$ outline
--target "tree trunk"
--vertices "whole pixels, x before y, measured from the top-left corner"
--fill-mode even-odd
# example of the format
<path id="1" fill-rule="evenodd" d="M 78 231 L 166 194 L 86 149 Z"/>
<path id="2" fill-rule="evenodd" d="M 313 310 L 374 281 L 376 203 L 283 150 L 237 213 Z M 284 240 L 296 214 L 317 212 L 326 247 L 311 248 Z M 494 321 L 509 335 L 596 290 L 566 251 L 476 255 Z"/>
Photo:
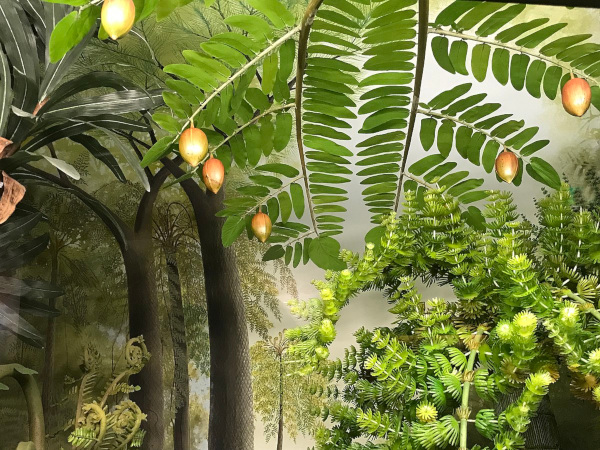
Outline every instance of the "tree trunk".
<path id="1" fill-rule="evenodd" d="M 132 384 L 141 386 L 141 390 L 130 395 L 131 399 L 138 405 L 143 413 L 147 415 L 147 420 L 142 427 L 148 431 L 144 441 L 144 448 L 153 449 L 163 449 L 164 441 L 164 422 L 163 415 L 164 405 L 161 330 L 156 285 L 156 276 L 154 268 L 152 241 L 149 237 L 143 237 L 136 234 L 123 253 L 127 280 L 129 316 L 129 337 L 143 336 L 144 340 L 151 355 L 149 362 L 139 373 L 132 378 Z"/>
<path id="2" fill-rule="evenodd" d="M 217 195 L 206 193 L 206 208 L 201 217 L 196 216 L 200 238 L 203 258 L 207 300 L 210 352 L 210 374 L 211 384 L 208 450 L 234 449 L 239 450 L 253 450 L 253 438 L 254 426 L 249 346 L 245 309 L 235 254 L 232 248 L 224 248 L 221 241 L 221 235 L 224 219 L 214 216 L 223 206 L 223 190 Z"/>
<path id="3" fill-rule="evenodd" d="M 279 356 L 279 365 L 280 369 L 279 380 L 279 416 L 278 433 L 278 437 L 277 450 L 282 450 L 283 448 L 284 429 L 283 404 L 283 368 L 282 353 Z"/>
<path id="4" fill-rule="evenodd" d="M 46 333 L 46 340 L 44 358 L 44 364 L 42 376 L 42 405 L 44 413 L 46 429 L 50 429 L 50 412 L 52 400 L 52 387 L 54 372 L 54 356 L 55 344 L 56 322 L 55 317 L 49 317 Z M 58 252 L 54 247 L 51 257 L 51 284 L 56 286 L 58 279 Z M 56 299 L 52 297 L 49 301 L 49 308 L 56 308 Z"/>
<path id="5" fill-rule="evenodd" d="M 252 399 L 252 387 L 247 326 L 245 314 L 245 307 L 234 250 L 222 246 L 221 235 L 224 219 L 214 215 L 223 208 L 224 188 L 216 195 L 207 191 L 205 194 L 194 180 L 186 180 L 181 183 L 193 207 L 199 235 L 204 266 L 205 283 L 207 302 L 210 349 L 210 407 L 208 445 L 209 450 L 233 449 L 238 450 L 252 450 L 254 446 L 254 423 Z M 165 158 L 161 160 L 174 176 L 179 177 L 184 174 L 177 164 Z"/>
<path id="6" fill-rule="evenodd" d="M 175 413 L 173 431 L 174 448 L 178 450 L 190 450 L 189 411 L 189 391 L 188 352 L 184 312 L 183 308 L 180 278 L 176 249 L 169 249 L 165 251 L 166 257 L 168 288 L 171 304 L 171 333 L 174 358 L 174 371 L 173 380 L 175 392 Z"/>
<path id="7" fill-rule="evenodd" d="M 155 202 L 162 185 L 170 173 L 168 169 L 162 167 L 151 179 L 151 191 L 145 193 L 140 201 L 133 230 L 115 213 L 90 194 L 72 183 L 67 179 L 58 177 L 28 165 L 23 167 L 28 171 L 20 174 L 27 179 L 49 182 L 70 192 L 78 198 L 97 215 L 110 231 L 119 245 L 123 257 L 127 281 L 129 316 L 129 333 L 131 337 L 142 336 L 151 355 L 150 360 L 140 373 L 132 378 L 132 383 L 140 386 L 141 390 L 129 395 L 147 416 L 147 420 L 142 426 L 147 432 L 144 442 L 144 447 L 153 450 L 162 450 L 164 445 L 164 411 L 161 333 L 152 237 L 152 213 Z"/>

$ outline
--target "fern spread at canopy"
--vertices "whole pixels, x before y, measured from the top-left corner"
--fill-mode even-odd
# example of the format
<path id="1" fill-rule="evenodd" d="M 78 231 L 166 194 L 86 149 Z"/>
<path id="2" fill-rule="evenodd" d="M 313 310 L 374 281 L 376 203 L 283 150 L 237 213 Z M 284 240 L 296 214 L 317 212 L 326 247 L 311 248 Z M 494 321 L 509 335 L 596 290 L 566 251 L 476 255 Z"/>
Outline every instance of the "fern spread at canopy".
<path id="1" fill-rule="evenodd" d="M 480 166 L 491 174 L 496 157 L 505 148 L 519 157 L 519 170 L 513 183 L 520 185 L 525 175 L 556 190 L 560 185 L 560 175 L 542 156 L 550 141 L 538 135 L 539 128 L 513 116 L 509 106 L 488 102 L 472 82 L 460 84 L 443 93 L 421 93 L 422 76 L 429 63 L 424 56 L 430 44 L 436 63 L 446 70 L 483 81 L 490 63 L 496 80 L 540 98 L 542 91 L 553 100 L 572 72 L 592 84 L 592 103 L 598 108 L 598 91 L 594 68 L 598 53 L 587 35 L 552 38 L 567 25 L 545 26 L 547 19 L 517 24 L 525 5 L 463 1 L 454 2 L 435 17 L 430 17 L 427 0 L 384 0 L 310 1 L 303 17 L 296 18 L 279 0 L 248 0 L 248 13 L 223 18 L 226 31 L 215 33 L 197 49 L 185 50 L 182 55 L 186 62 L 169 65 L 164 71 L 172 76 L 162 97 L 172 113 L 156 112 L 152 118 L 168 133 L 144 156 L 144 167 L 171 153 L 180 133 L 192 123 L 206 131 L 211 149 L 228 170 L 233 164 L 247 173 L 248 183 L 237 188 L 239 195 L 226 201 L 223 243 L 228 246 L 244 232 L 250 237 L 250 219 L 259 210 L 268 214 L 274 224 L 266 259 L 281 258 L 294 265 L 311 260 L 322 268 L 342 269 L 337 238 L 343 232 L 350 184 L 359 180 L 365 204 L 375 224 L 398 205 L 404 189 L 414 190 L 420 198 L 429 187 L 445 187 L 459 200 L 464 216 L 473 222 L 482 212 L 471 203 L 485 199 L 484 178 L 475 178 L 452 161 L 454 150 L 469 165 Z M 430 154 L 417 160 L 409 153 L 415 124 L 420 123 L 420 144 Z M 282 150 L 289 146 L 295 115 L 298 160 L 290 162 Z M 353 143 L 351 129 L 358 122 L 360 141 Z M 199 176 L 197 172 L 190 172 L 177 181 Z M 383 233 L 379 226 L 371 236 Z"/>
<path id="2" fill-rule="evenodd" d="M 317 432 L 317 449 L 405 449 L 470 448 L 468 421 L 474 418 L 477 431 L 494 444 L 492 448 L 523 449 L 525 431 L 549 385 L 558 378 L 561 364 L 571 371 L 574 395 L 600 404 L 600 351 L 597 340 L 600 323 L 598 276 L 600 257 L 600 224 L 596 216 L 587 211 L 574 209 L 569 187 L 564 185 L 538 202 L 539 229 L 517 218 L 516 208 L 509 193 L 489 192 L 482 225 L 474 228 L 461 220 L 460 203 L 443 189 L 430 189 L 420 200 L 413 191 L 407 191 L 403 212 L 397 220 L 391 216 L 384 221 L 385 233 L 376 247 L 369 243 L 363 256 L 347 251 L 342 253 L 347 269 L 326 273 L 326 281 L 313 282 L 320 292 L 320 298 L 292 302 L 292 311 L 308 323 L 285 333 L 291 342 L 289 352 L 306 361 L 303 373 L 318 371 L 333 381 L 327 391 L 331 402 L 321 413 L 332 425 Z M 342 360 L 328 361 L 327 350 L 335 338 L 335 325 L 348 302 L 362 290 L 371 288 L 384 289 L 395 320 L 393 326 L 355 332 L 358 347 L 350 346 Z M 424 302 L 415 285 L 416 279 L 451 285 L 456 300 L 431 299 Z M 503 410 L 492 409 L 499 395 L 515 391 L 521 394 Z M 378 444 L 360 444 L 358 438 L 380 439 Z M 478 411 L 473 408 L 483 400 L 484 407 Z M 471 386 L 480 401 L 470 394 Z"/>

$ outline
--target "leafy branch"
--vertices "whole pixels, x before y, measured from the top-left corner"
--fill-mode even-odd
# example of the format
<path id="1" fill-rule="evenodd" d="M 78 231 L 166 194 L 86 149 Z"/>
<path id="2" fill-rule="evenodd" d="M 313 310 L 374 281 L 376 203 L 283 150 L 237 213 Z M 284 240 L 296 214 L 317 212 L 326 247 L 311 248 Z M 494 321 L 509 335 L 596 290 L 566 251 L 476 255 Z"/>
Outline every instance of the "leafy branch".
<path id="1" fill-rule="evenodd" d="M 296 137 L 300 161 L 304 178 L 305 189 L 311 220 L 315 233 L 319 234 L 310 191 L 306 163 L 302 133 L 302 106 L 303 84 L 307 64 L 308 48 L 308 42 L 310 33 L 314 20 L 319 8 L 322 4 L 324 0 L 311 0 L 306 10 L 300 26 L 300 32 L 298 44 L 298 49 L 296 79 L 295 104 Z"/>
<path id="2" fill-rule="evenodd" d="M 596 86 L 600 84 L 599 78 L 590 76 L 583 71 L 578 69 L 567 63 L 561 61 L 555 57 L 548 57 L 535 50 L 513 44 L 502 42 L 491 38 L 487 38 L 455 31 L 438 28 L 429 27 L 427 31 L 430 34 L 451 37 L 467 41 L 477 42 L 489 45 L 493 47 L 500 48 L 532 57 L 532 58 L 547 62 L 551 65 L 560 67 L 566 71 L 572 73 L 578 77 L 586 79 Z"/>
<path id="3" fill-rule="evenodd" d="M 438 112 L 427 109 L 417 108 L 417 113 L 423 115 L 428 116 L 433 118 L 442 119 L 448 120 L 466 127 L 483 134 L 488 138 L 496 142 L 501 146 L 515 153 L 518 153 L 518 150 L 511 146 L 506 144 L 506 142 L 496 137 L 491 133 L 485 129 L 479 128 L 475 125 L 467 122 L 459 118 Z"/>
<path id="4" fill-rule="evenodd" d="M 236 80 L 243 75 L 258 62 L 285 43 L 294 35 L 300 31 L 300 26 L 296 26 L 290 30 L 251 59 L 211 93 L 193 112 L 177 134 L 174 137 L 170 143 L 174 143 L 184 130 L 190 126 L 193 122 L 193 120 L 200 112 L 206 108 L 210 101 L 214 99 Z"/>

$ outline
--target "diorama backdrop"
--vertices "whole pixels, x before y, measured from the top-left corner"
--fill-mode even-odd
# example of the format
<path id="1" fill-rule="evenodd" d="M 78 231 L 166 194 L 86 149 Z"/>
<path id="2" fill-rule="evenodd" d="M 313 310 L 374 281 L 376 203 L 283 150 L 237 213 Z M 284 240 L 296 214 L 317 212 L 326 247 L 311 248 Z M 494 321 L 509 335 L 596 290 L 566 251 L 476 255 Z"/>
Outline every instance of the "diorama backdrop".
<path id="1" fill-rule="evenodd" d="M 0 330 L 0 363 L 18 363 L 39 373 L 39 382 L 50 394 L 44 401 L 49 448 L 56 449 L 66 445 L 64 427 L 75 418 L 76 390 L 86 358 L 96 359 L 101 373 L 107 376 L 123 367 L 124 350 L 129 336 L 127 277 L 118 243 L 94 213 L 84 206 L 72 192 L 41 184 L 28 186 L 26 202 L 36 206 L 49 219 L 41 227 L 49 233 L 50 243 L 46 250 L 16 273 L 17 278 L 51 280 L 65 293 L 52 304 L 62 313 L 55 318 L 33 317 L 29 322 L 44 335 L 53 328 L 53 369 L 48 375 L 46 352 L 17 339 L 12 333 Z M 192 206 L 178 183 L 160 190 L 152 217 L 152 250 L 158 264 L 153 275 L 157 283 L 163 365 L 166 435 L 165 448 L 179 448 L 171 433 L 186 390 L 181 391 L 174 366 L 185 363 L 189 380 L 189 416 L 192 449 L 207 449 L 211 382 L 208 325 L 203 265 L 212 263 L 210 257 L 203 259 Z M 292 298 L 309 299 L 317 293 L 310 281 L 323 278 L 323 270 L 311 262 L 293 267 L 280 260 L 262 262 L 262 257 L 269 246 L 243 237 L 233 243 L 245 306 L 254 386 L 254 449 L 275 449 L 277 444 L 278 363 L 266 346 L 282 345 L 280 333 L 301 324 L 291 313 L 287 303 Z M 472 82 L 474 92 L 487 94 L 486 102 L 502 104 L 504 111 L 539 127 L 538 135 L 552 142 L 542 156 L 590 202 L 600 201 L 581 168 L 600 172 L 597 155 L 600 145 L 598 109 L 592 109 L 581 119 L 565 114 L 560 104 L 543 96 L 538 100 L 488 77 L 482 83 L 460 74 L 452 74 L 438 66 L 428 44 L 421 93 L 424 102 L 457 85 Z M 246 4 L 233 0 L 217 0 L 209 6 L 197 0 L 173 11 L 164 21 L 156 22 L 153 15 L 115 45 L 90 41 L 68 76 L 72 79 L 94 67 L 98 70 L 116 70 L 133 80 L 145 79 L 150 73 L 179 60 L 182 49 L 194 48 L 223 27 L 223 17 L 245 10 Z M 116 213 L 124 223 L 132 225 L 145 190 L 137 181 L 119 182 L 107 166 L 90 157 L 78 143 L 64 139 L 53 144 L 57 153 L 75 167 L 82 178 L 73 184 L 91 194 Z M 562 449 L 597 449 L 600 441 L 600 414 L 582 401 L 569 397 L 567 378 L 551 388 L 551 408 L 561 412 L 558 426 Z M 285 412 L 284 450 L 304 449 L 314 445 L 310 434 L 317 422 L 311 411 L 315 406 L 308 381 L 294 373 L 294 361 L 286 363 Z M 369 328 L 391 324 L 387 304 L 378 292 L 365 292 L 345 310 L 337 327 L 338 337 L 331 349 L 331 357 L 342 357 L 344 348 L 355 342 L 353 333 L 362 326 Z M 592 42 L 600 42 L 600 10 L 557 7 L 529 6 L 518 18 L 519 23 L 547 16 L 551 23 L 564 22 L 569 25 L 557 34 L 590 33 Z M 0 449 L 13 449 L 27 437 L 27 410 L 16 383 L 6 380 L 7 391 L 0 390 Z M 360 176 L 352 175 L 347 187 L 344 233 L 338 237 L 342 248 L 363 252 L 365 235 L 373 226 L 361 194 Z M 503 189 L 511 191 L 522 215 L 535 222 L 535 199 L 542 197 L 544 185 L 526 176 L 519 187 L 500 182 L 453 153 L 448 160 L 468 169 L 473 177 L 485 177 L 485 189 Z M 240 170 L 233 169 L 227 174 L 226 196 L 234 196 L 244 177 Z M 355 154 L 360 150 L 352 145 L 365 138 L 359 133 L 361 118 L 348 121 L 353 127 L 345 132 L 352 138 L 347 147 Z M 452 297 L 452 289 L 435 286 L 421 286 L 424 297 Z M 279 158 L 298 168 L 296 143 L 292 139 Z M 416 138 L 407 165 L 427 155 Z M 445 0 L 432 0 L 429 7 L 432 18 L 452 2 Z M 182 294 L 181 310 L 172 297 L 175 269 Z M 307 2 L 288 0 L 287 7 L 297 16 L 301 15 Z M 185 316 L 185 330 L 175 329 L 177 314 Z M 186 339 L 188 360 L 181 361 L 181 339 Z M 136 180 L 134 170 L 123 168 L 126 180 Z M 115 155 L 120 151 L 107 139 L 101 140 Z M 415 137 L 421 132 L 417 121 Z"/>

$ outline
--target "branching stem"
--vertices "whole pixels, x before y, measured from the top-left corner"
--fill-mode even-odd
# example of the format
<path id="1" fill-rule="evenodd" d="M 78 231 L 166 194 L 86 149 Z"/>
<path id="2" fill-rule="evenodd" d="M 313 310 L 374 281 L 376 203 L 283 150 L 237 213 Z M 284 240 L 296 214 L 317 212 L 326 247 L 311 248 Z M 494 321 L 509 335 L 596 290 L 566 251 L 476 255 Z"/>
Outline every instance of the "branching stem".
<path id="1" fill-rule="evenodd" d="M 483 43 L 494 47 L 507 49 L 507 50 L 524 54 L 536 59 L 544 61 L 554 66 L 560 67 L 568 72 L 571 72 L 581 78 L 583 78 L 597 85 L 599 84 L 598 80 L 587 75 L 583 71 L 575 69 L 571 65 L 564 63 L 557 59 L 543 55 L 531 49 L 514 45 L 499 42 L 493 39 L 486 38 L 453 31 L 436 28 L 429 28 L 428 33 L 433 34 L 451 37 Z"/>
<path id="2" fill-rule="evenodd" d="M 576 294 L 569 290 L 565 290 L 565 295 L 571 299 L 582 305 L 589 306 L 591 303 L 582 298 Z M 590 313 L 591 314 L 597 319 L 600 321 L 600 313 L 594 306 L 593 308 L 587 309 L 585 311 Z"/>
<path id="3" fill-rule="evenodd" d="M 208 104 L 212 100 L 216 97 L 233 82 L 240 77 L 255 64 L 270 53 L 282 45 L 302 28 L 298 25 L 290 30 L 249 61 L 230 77 L 227 81 L 223 83 L 208 96 L 198 107 L 187 120 L 182 128 L 173 139 L 172 143 L 175 142 L 182 132 L 192 124 L 194 119 Z"/>
<path id="4" fill-rule="evenodd" d="M 271 108 L 258 115 L 248 122 L 238 128 L 230 135 L 221 142 L 210 151 L 214 152 L 222 146 L 249 126 L 259 121 L 262 117 L 282 110 L 294 108 L 294 104 L 288 104 L 286 105 L 282 105 Z"/>
<path id="5" fill-rule="evenodd" d="M 416 182 L 429 189 L 436 189 L 439 187 L 437 186 L 429 183 L 413 175 L 408 172 L 404 171 L 403 173 L 402 171 L 402 175 Z"/>
<path id="6" fill-rule="evenodd" d="M 473 369 L 479 352 L 479 346 L 483 337 L 482 332 L 478 331 L 474 339 L 474 348 L 472 348 L 467 363 L 464 374 L 465 374 L 465 381 L 464 379 L 460 411 L 461 416 L 460 421 L 460 433 L 459 450 L 467 450 L 467 442 L 468 430 L 467 426 L 470 413 L 469 402 L 470 387 L 471 383 Z"/>
<path id="7" fill-rule="evenodd" d="M 501 146 L 514 153 L 519 155 L 520 158 L 528 162 L 528 158 L 521 156 L 517 150 L 513 147 L 507 146 L 505 142 L 493 135 L 489 132 L 485 130 L 478 128 L 473 124 L 460 119 L 456 117 L 426 109 L 418 108 L 418 113 L 424 115 L 434 118 L 450 120 L 458 124 L 469 128 L 485 135 L 490 139 L 495 141 Z"/>
<path id="8" fill-rule="evenodd" d="M 275 197 L 289 186 L 300 179 L 304 177 L 302 174 L 300 174 L 276 190 L 272 192 L 268 195 L 261 199 L 257 204 L 259 207 L 271 198 Z M 247 210 L 243 215 L 245 216 L 254 210 L 257 206 L 255 205 Z"/>

